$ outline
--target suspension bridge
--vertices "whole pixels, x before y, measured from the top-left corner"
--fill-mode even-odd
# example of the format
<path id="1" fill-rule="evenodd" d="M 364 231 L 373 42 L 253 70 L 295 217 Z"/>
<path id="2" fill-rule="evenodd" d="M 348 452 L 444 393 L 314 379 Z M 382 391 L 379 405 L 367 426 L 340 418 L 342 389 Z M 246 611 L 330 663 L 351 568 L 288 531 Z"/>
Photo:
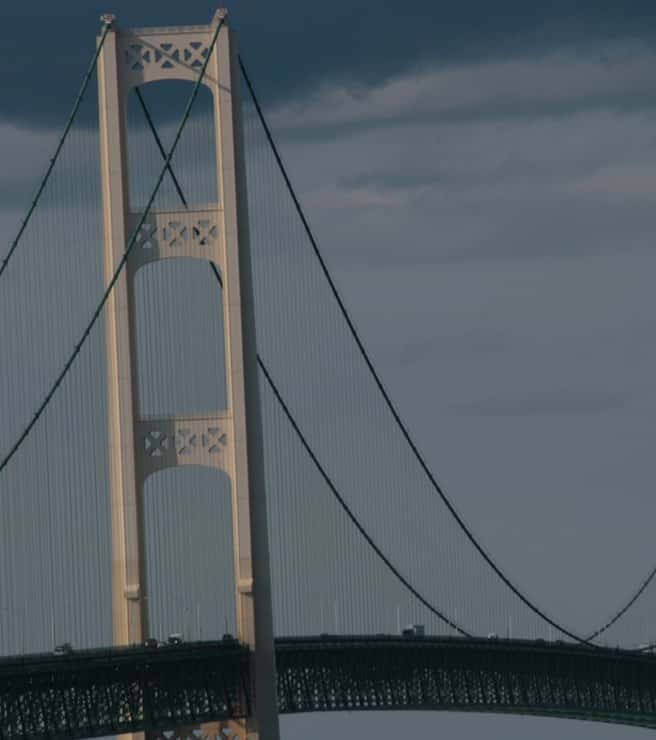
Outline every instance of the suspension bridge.
<path id="1" fill-rule="evenodd" d="M 626 599 L 595 618 L 580 604 L 561 615 L 515 581 L 468 525 L 430 467 L 388 392 L 335 284 L 285 167 L 224 11 L 207 26 L 125 29 L 107 15 L 71 112 L 14 238 L 0 255 L 0 574 L 0 738 L 74 738 L 140 732 L 154 738 L 228 737 L 278 739 L 278 714 L 352 710 L 421 709 L 528 714 L 656 727 L 656 660 L 648 644 L 638 649 L 639 627 L 653 611 L 653 569 L 627 588 Z"/>

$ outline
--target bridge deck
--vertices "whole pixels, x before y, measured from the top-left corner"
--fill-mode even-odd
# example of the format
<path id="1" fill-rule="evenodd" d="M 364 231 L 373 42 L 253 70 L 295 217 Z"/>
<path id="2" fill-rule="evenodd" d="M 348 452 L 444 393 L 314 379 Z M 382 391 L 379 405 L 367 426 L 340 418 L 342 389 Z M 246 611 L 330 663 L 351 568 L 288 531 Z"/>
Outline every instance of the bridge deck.
<path id="1" fill-rule="evenodd" d="M 369 710 L 448 710 L 526 714 L 594 720 L 656 728 L 656 657 L 619 650 L 594 649 L 567 644 L 506 640 L 471 640 L 455 638 L 424 638 L 323 636 L 318 638 L 293 638 L 277 640 L 278 702 L 281 713 Z M 181 724 L 243 716 L 249 707 L 249 653 L 234 640 L 152 648 L 137 647 L 79 651 L 60 657 L 48 654 L 0 659 L 0 738 L 81 738 L 151 728 L 171 728 Z"/>

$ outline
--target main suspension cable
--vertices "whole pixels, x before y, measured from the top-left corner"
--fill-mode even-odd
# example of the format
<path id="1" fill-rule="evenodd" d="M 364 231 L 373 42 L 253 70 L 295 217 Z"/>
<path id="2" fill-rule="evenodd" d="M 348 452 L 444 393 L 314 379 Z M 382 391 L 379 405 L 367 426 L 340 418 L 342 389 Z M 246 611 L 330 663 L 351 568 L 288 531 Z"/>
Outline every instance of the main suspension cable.
<path id="1" fill-rule="evenodd" d="M 108 33 L 111 27 L 111 22 L 104 21 L 104 29 L 86 73 L 63 132 L 59 140 L 54 153 L 50 160 L 45 173 L 34 195 L 25 217 L 21 223 L 17 234 L 10 246 L 9 250 L 0 264 L 0 277 L 2 276 L 18 246 L 44 191 L 71 129 L 76 118 L 89 83 L 97 64 L 98 59 Z"/>
<path id="2" fill-rule="evenodd" d="M 584 643 L 588 643 L 602 635 L 617 623 L 639 600 L 656 577 L 656 565 L 649 573 L 626 603 L 606 622 L 584 639 L 570 632 L 550 618 L 515 586 L 497 564 L 492 559 L 457 512 L 441 487 L 418 449 L 384 385 L 361 339 L 331 276 L 287 172 L 244 64 L 243 59 L 239 57 L 240 68 L 270 147 L 282 175 L 299 217 L 333 295 L 363 358 L 393 417 L 428 479 L 466 536 L 485 561 L 508 588 L 530 609 L 549 624 L 571 638 Z"/>
<path id="3" fill-rule="evenodd" d="M 337 304 L 364 361 L 390 412 L 411 450 L 432 486 L 464 534 L 490 568 L 519 600 L 545 622 L 563 634 L 577 642 L 589 644 L 589 640 L 576 634 L 551 618 L 516 586 L 487 552 L 458 513 L 433 474 L 410 434 L 383 383 L 363 343 L 328 269 L 287 172 L 266 120 L 241 56 L 239 56 L 239 65 L 266 137 L 294 205 L 321 269 Z"/>
<path id="4" fill-rule="evenodd" d="M 88 324 L 82 333 L 80 340 L 76 345 L 72 353 L 31 419 L 12 447 L 0 462 L 0 474 L 4 470 L 25 441 L 56 393 L 75 361 L 100 315 L 124 267 L 156 197 L 179 142 L 197 96 L 220 31 L 225 20 L 221 18 L 213 35 L 205 58 L 175 135 L 172 146 L 166 158 L 153 190 L 138 222 L 129 240 L 128 244 L 104 293 Z"/>

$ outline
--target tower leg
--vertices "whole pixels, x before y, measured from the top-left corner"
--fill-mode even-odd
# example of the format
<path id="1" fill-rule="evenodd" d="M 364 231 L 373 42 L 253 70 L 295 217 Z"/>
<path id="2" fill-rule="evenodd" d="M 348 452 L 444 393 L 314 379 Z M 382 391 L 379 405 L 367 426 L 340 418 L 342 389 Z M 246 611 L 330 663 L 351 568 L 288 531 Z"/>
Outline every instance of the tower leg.
<path id="1" fill-rule="evenodd" d="M 135 644 L 149 637 L 143 515 L 143 491 L 146 477 L 164 468 L 190 464 L 214 466 L 229 476 L 231 487 L 238 640 L 251 648 L 251 716 L 242 722 L 211 724 L 177 731 L 176 739 L 206 735 L 243 740 L 279 740 L 262 434 L 260 412 L 254 312 L 236 39 L 225 22 L 225 11 L 218 11 L 210 26 L 143 29 L 122 33 L 113 22 L 99 57 L 98 70 L 106 283 L 113 276 L 135 227 L 141 223 L 141 231 L 106 305 L 112 536 L 114 643 Z M 156 420 L 140 417 L 136 368 L 136 327 L 133 290 L 135 272 L 148 261 L 175 257 L 210 259 L 222 274 L 227 388 L 227 410 L 196 418 L 171 417 Z M 130 209 L 125 122 L 129 90 L 158 80 L 181 79 L 195 82 L 207 58 L 206 76 L 201 80 L 213 94 L 218 202 L 173 212 L 152 211 L 144 216 Z M 177 231 L 175 256 L 166 240 L 173 223 L 185 226 Z M 223 23 L 212 53 L 208 48 L 219 23 Z M 148 732 L 147 738 L 171 737 L 168 733 Z"/>

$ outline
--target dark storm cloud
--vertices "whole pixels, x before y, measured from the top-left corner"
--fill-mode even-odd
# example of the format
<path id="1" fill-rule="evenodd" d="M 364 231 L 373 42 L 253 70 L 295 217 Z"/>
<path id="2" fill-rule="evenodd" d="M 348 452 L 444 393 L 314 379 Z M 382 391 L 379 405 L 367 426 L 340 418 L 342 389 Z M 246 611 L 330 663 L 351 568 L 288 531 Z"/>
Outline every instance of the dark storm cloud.
<path id="1" fill-rule="evenodd" d="M 594 39 L 628 37 L 652 40 L 656 6 L 646 0 L 635 0 L 628 9 L 618 2 L 555 0 L 549 4 L 510 0 L 492 4 L 479 0 L 449 4 L 417 0 L 391 6 L 370 0 L 325 4 L 290 0 L 274 3 L 245 0 L 228 4 L 242 39 L 242 47 L 258 85 L 269 101 L 280 100 L 324 80 L 370 84 L 426 62 L 506 57 L 515 53 L 545 49 L 565 43 L 585 44 Z M 44 126 L 59 120 L 69 107 L 75 82 L 80 79 L 91 52 L 100 13 L 114 11 L 123 26 L 207 23 L 216 5 L 205 1 L 146 0 L 136 3 L 125 0 L 71 0 L 65 4 L 40 5 L 36 14 L 33 5 L 4 4 L 0 16 L 0 50 L 2 58 L 0 118 Z M 58 79 L 48 78 L 48 84 L 37 84 L 55 58 L 57 63 Z"/>

